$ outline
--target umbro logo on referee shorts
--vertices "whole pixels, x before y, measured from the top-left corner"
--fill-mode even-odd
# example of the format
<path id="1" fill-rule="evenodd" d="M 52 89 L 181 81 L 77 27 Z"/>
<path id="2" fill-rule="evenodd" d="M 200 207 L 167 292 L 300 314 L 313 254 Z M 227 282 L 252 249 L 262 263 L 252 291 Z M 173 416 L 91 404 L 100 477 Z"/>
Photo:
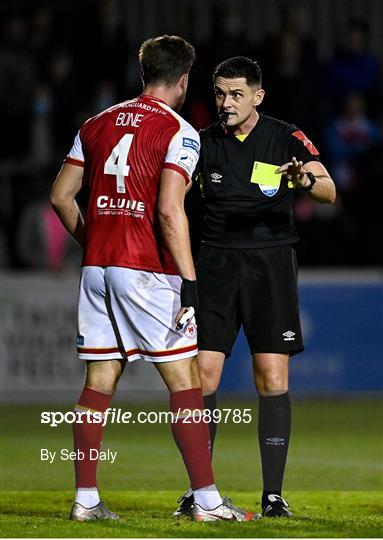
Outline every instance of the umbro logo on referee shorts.
<path id="1" fill-rule="evenodd" d="M 287 331 L 282 334 L 284 337 L 284 341 L 294 341 L 295 339 L 295 332 L 293 332 L 289 330 L 290 331 Z"/>

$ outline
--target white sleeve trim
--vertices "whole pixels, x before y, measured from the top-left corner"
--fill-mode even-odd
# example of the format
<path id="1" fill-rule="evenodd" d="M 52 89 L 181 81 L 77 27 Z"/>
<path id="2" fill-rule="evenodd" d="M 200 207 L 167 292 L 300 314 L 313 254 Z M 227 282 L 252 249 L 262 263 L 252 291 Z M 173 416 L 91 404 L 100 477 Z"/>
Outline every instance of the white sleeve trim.
<path id="1" fill-rule="evenodd" d="M 198 134 L 187 122 L 183 121 L 178 132 L 174 135 L 169 144 L 167 154 L 164 161 L 182 168 L 187 174 L 189 178 L 191 178 L 198 162 L 200 149 L 200 139 Z"/>
<path id="2" fill-rule="evenodd" d="M 73 146 L 72 147 L 67 157 L 68 157 L 84 162 L 85 160 L 83 152 L 82 145 L 80 137 L 80 132 L 79 130 L 74 140 Z"/>

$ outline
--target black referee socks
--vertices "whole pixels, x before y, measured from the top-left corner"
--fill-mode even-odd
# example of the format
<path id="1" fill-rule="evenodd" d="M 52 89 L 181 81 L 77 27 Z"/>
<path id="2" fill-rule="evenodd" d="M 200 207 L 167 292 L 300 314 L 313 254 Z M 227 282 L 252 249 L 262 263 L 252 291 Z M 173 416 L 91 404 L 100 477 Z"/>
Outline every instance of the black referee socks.
<path id="1" fill-rule="evenodd" d="M 263 499 L 265 499 L 269 493 L 281 494 L 284 473 L 288 449 L 291 427 L 291 410 L 290 397 L 288 392 L 283 394 L 274 396 L 259 396 L 259 409 L 258 432 L 260 451 L 261 455 L 263 479 Z"/>
<path id="2" fill-rule="evenodd" d="M 211 415 L 210 418 L 213 419 L 213 412 L 217 407 L 217 402 L 216 391 L 215 393 L 203 396 L 205 409 L 209 410 Z M 217 427 L 217 422 L 211 419 L 209 423 L 208 422 L 210 436 L 211 446 L 211 456 L 213 455 L 213 451 L 214 443 L 216 435 Z"/>

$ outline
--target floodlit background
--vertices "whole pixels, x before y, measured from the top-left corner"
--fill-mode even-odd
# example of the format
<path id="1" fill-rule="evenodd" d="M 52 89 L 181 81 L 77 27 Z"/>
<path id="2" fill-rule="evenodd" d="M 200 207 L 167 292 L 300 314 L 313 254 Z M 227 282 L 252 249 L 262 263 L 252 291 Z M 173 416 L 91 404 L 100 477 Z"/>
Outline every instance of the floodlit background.
<path id="1" fill-rule="evenodd" d="M 381 243 L 382 221 L 380 208 L 383 192 L 381 158 L 382 154 L 383 106 L 382 70 L 383 41 L 381 30 L 383 23 L 383 4 L 378 0 L 307 0 L 303 1 L 249 0 L 224 1 L 202 0 L 58 0 L 54 1 L 1 1 L 0 102 L 3 138 L 0 149 L 1 217 L 0 236 L 4 254 L 1 263 L 6 268 L 52 270 L 77 267 L 78 254 L 57 223 L 46 202 L 51 183 L 82 122 L 112 104 L 137 95 L 141 90 L 137 57 L 138 47 L 145 38 L 165 33 L 177 33 L 191 40 L 196 47 L 198 58 L 192 72 L 189 95 L 183 114 L 197 128 L 205 127 L 215 119 L 211 79 L 212 70 L 219 61 L 235 55 L 248 55 L 258 60 L 263 70 L 266 97 L 260 109 L 263 113 L 297 124 L 319 149 L 337 184 L 338 198 L 335 207 L 315 205 L 305 196 L 297 200 L 296 217 L 302 237 L 298 252 L 301 266 L 376 266 L 383 262 Z"/>
<path id="2" fill-rule="evenodd" d="M 40 405 L 29 408 L 28 403 L 58 403 L 70 410 L 82 386 L 83 367 L 75 355 L 77 289 L 81 252 L 67 235 L 47 202 L 51 184 L 83 121 L 115 103 L 141 93 L 137 55 L 142 40 L 165 33 L 182 35 L 195 45 L 198 59 L 192 71 L 188 98 L 182 114 L 198 129 L 215 121 L 211 76 L 215 64 L 233 55 L 248 55 L 258 60 L 263 70 L 266 97 L 259 111 L 295 124 L 314 142 L 337 185 L 337 203 L 332 206 L 315 204 L 302 194 L 296 197 L 295 215 L 301 238 L 297 251 L 301 269 L 300 291 L 306 351 L 292 360 L 291 381 L 292 397 L 305 399 L 298 404 L 297 446 L 292 448 L 290 486 L 306 475 L 307 488 L 381 489 L 383 483 L 378 459 L 382 449 L 382 411 L 376 400 L 383 387 L 383 293 L 382 276 L 383 124 L 382 41 L 383 3 L 379 0 L 308 0 L 302 1 L 250 0 L 224 1 L 202 0 L 58 0 L 54 2 L 12 0 L 0 2 L 0 111 L 2 138 L 0 149 L 0 263 L 2 283 L 1 392 L 8 405 L 4 467 L 8 472 L 10 489 L 29 489 L 35 478 L 44 478 L 44 470 L 37 468 L 32 479 L 26 473 L 20 481 L 20 464 L 24 459 L 14 427 L 18 423 L 28 435 L 35 452 L 45 437 L 39 422 Z M 226 366 L 221 394 L 241 405 L 241 399 L 252 399 L 256 411 L 249 354 L 242 335 Z M 137 403 L 164 399 L 163 386 L 151 365 L 136 364 L 127 368 L 117 399 Z M 313 475 L 326 453 L 338 473 Z M 328 430 L 342 457 L 324 440 L 316 440 L 317 429 Z M 243 428 L 243 454 L 239 459 L 245 459 L 250 433 Z M 222 471 L 235 475 L 235 463 L 221 462 Z M 352 448 L 354 452 L 344 466 L 343 450 Z M 64 474 L 60 485 L 70 485 L 70 475 Z M 368 468 L 361 466 L 363 455 L 368 457 Z M 315 449 L 314 464 L 306 456 Z M 227 442 L 238 435 L 228 431 Z M 347 468 L 359 474 L 348 477 Z M 87 204 L 83 193 L 79 203 Z"/>

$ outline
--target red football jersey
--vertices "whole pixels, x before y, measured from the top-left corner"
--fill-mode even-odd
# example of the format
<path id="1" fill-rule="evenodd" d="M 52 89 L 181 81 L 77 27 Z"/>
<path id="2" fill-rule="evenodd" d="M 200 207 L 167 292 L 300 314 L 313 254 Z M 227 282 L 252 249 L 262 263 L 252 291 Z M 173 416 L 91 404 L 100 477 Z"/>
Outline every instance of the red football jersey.
<path id="1" fill-rule="evenodd" d="M 84 177 L 91 189 L 85 219 L 85 244 L 82 266 L 120 266 L 168 274 L 178 274 L 173 260 L 162 240 L 156 207 L 162 168 L 171 168 L 182 174 L 188 184 L 198 161 L 200 142 L 198 133 L 162 100 L 147 95 L 143 95 L 135 99 L 116 105 L 85 122 L 78 134 L 65 162 L 84 167 Z"/>

